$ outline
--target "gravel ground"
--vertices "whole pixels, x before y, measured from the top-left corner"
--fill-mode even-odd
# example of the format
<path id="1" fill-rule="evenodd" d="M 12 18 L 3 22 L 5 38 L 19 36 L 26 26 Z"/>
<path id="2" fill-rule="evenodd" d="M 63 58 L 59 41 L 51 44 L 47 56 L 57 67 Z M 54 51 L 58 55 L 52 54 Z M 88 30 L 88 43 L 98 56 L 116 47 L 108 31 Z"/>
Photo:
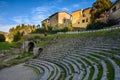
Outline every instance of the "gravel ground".
<path id="1" fill-rule="evenodd" d="M 9 68 L 7 68 L 0 70 L 0 80 L 35 80 L 37 76 L 35 72 L 31 69 L 28 67 L 22 65 L 24 64 L 20 64 Z"/>

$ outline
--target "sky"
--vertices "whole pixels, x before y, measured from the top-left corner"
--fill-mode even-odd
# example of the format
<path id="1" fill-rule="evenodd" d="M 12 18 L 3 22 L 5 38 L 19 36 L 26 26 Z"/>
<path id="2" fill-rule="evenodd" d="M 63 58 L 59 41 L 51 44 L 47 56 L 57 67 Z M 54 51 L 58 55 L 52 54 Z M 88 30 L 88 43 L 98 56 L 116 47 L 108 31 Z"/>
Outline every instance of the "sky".
<path id="1" fill-rule="evenodd" d="M 55 13 L 56 12 L 65 11 L 71 14 L 72 12 L 80 9 L 84 9 L 90 7 L 92 7 L 92 4 L 97 0 L 0 0 L 0 31 L 8 32 L 11 27 L 14 27 L 19 24 L 33 24 L 38 25 L 36 24 L 41 24 L 41 21 L 47 18 L 51 15 Z M 114 2 L 116 0 L 110 0 Z"/>

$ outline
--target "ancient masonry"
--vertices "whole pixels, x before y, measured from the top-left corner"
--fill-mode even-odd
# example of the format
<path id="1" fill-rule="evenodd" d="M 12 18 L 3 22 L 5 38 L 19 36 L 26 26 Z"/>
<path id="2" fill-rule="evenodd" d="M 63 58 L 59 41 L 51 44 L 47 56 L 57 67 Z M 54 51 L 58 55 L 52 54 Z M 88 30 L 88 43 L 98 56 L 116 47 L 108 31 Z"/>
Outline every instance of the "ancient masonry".
<path id="1" fill-rule="evenodd" d="M 53 14 L 50 16 L 50 17 L 42 21 L 42 24 L 47 23 L 45 25 L 53 27 L 58 26 L 65 27 L 66 25 L 71 23 L 70 20 L 71 22 L 70 18 L 71 20 L 71 15 L 69 13 L 65 12 L 58 12 Z"/>
<path id="2" fill-rule="evenodd" d="M 66 24 L 72 24 L 72 27 L 75 28 L 81 28 L 86 29 L 87 25 L 91 22 L 90 18 L 91 16 L 90 12 L 91 8 L 85 8 L 87 9 L 82 9 L 75 11 L 73 11 L 71 15 L 69 13 L 65 12 L 58 12 L 53 14 L 48 18 L 42 21 L 42 24 L 46 23 L 45 24 L 44 26 L 51 26 L 49 27 L 59 26 L 66 27 Z M 120 0 L 117 1 L 113 4 L 108 12 L 104 12 L 102 13 L 100 18 L 98 18 L 98 21 L 105 22 L 109 21 L 107 20 L 111 20 L 113 19 L 117 21 L 118 22 L 120 22 Z"/>

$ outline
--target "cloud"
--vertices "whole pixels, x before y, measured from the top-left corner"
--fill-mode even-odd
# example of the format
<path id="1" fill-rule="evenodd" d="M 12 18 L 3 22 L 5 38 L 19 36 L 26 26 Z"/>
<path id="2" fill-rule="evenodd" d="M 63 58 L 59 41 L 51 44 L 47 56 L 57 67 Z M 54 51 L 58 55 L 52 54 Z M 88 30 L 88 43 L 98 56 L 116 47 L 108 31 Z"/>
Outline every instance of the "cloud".
<path id="1" fill-rule="evenodd" d="M 48 18 L 50 16 L 51 12 L 51 11 L 54 6 L 49 7 L 47 6 L 43 6 L 39 7 L 33 8 L 32 13 L 32 19 L 35 24 L 40 24 L 40 22 L 46 18 Z"/>
<path id="2" fill-rule="evenodd" d="M 8 3 L 4 1 L 0 1 L 0 7 L 3 7 L 8 6 Z"/>
<path id="3" fill-rule="evenodd" d="M 73 7 L 75 8 L 79 7 L 79 4 L 74 4 Z"/>
<path id="4" fill-rule="evenodd" d="M 23 24 L 21 23 L 28 24 L 30 23 L 30 21 L 27 16 L 16 16 L 12 18 L 12 22 L 13 21 L 18 24 Z"/>
<path id="5" fill-rule="evenodd" d="M 2 21 L 2 16 L 0 16 L 0 21 Z"/>
<path id="6" fill-rule="evenodd" d="M 9 29 L 16 26 L 18 24 L 14 25 L 16 24 L 12 25 L 0 25 L 0 31 L 7 32 L 9 32 Z"/>
<path id="7" fill-rule="evenodd" d="M 61 8 L 62 11 L 69 11 L 69 8 Z"/>

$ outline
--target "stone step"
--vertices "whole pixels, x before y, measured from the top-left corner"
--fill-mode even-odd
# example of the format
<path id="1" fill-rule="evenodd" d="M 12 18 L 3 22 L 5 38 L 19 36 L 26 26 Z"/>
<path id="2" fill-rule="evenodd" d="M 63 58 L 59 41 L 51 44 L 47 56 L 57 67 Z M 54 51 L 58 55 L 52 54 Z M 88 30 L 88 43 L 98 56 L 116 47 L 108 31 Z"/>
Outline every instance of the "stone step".
<path id="1" fill-rule="evenodd" d="M 65 69 L 66 73 L 66 75 L 71 75 L 72 74 L 72 70 L 70 68 L 68 64 L 63 61 L 59 61 L 61 62 L 56 63 L 61 66 Z"/>
<path id="2" fill-rule="evenodd" d="M 57 65 L 47 61 L 37 60 L 39 59 L 33 59 L 33 61 L 38 61 L 36 62 L 44 63 L 49 65 L 54 69 L 54 73 L 52 77 L 50 79 L 58 80 L 59 76 L 60 78 L 61 71 L 59 67 Z M 58 70 L 58 71 L 57 72 L 57 70 Z"/>
<path id="3" fill-rule="evenodd" d="M 40 77 L 44 75 L 44 68 L 36 66 L 37 65 L 28 64 L 24 64 L 24 66 L 27 66 L 35 69 L 39 72 L 37 80 L 38 79 L 40 79 Z"/>
<path id="4" fill-rule="evenodd" d="M 107 57 L 104 59 L 108 60 L 109 64 L 110 62 L 113 67 L 115 72 L 114 76 L 115 74 L 115 80 L 118 79 L 120 79 L 120 75 L 119 77 L 120 72 L 120 68 L 111 58 Z M 103 57 L 105 56 L 98 54 L 100 55 L 96 54 L 95 55 L 101 56 L 99 57 Z"/>
<path id="5" fill-rule="evenodd" d="M 94 50 L 98 51 L 105 52 L 113 54 L 113 53 L 116 54 L 120 55 L 119 51 L 117 51 L 119 50 L 115 48 L 113 49 L 114 48 L 104 47 L 94 47 L 96 48 L 92 47 L 91 48 L 89 47 L 85 48 L 87 50 Z M 83 48 L 83 50 L 84 50 L 84 49 Z"/>
<path id="6" fill-rule="evenodd" d="M 68 59 L 71 60 L 72 63 L 72 61 L 77 64 L 75 65 L 78 66 L 80 73 L 76 75 L 78 75 L 77 78 L 75 74 L 75 76 L 72 77 L 77 80 L 81 80 L 84 76 L 86 73 L 85 68 L 82 67 L 83 64 L 84 66 L 84 64 L 77 61 L 78 59 L 79 61 L 79 59 L 73 56 L 67 56 Z"/>
<path id="7" fill-rule="evenodd" d="M 111 51 L 112 50 L 102 51 L 101 52 L 101 48 L 99 49 L 95 49 L 97 48 L 93 49 L 92 48 L 90 49 L 84 49 L 87 51 L 83 51 L 81 52 L 88 53 L 97 53 L 95 52 L 100 53 L 107 54 L 112 56 L 113 58 L 114 56 L 118 58 L 119 57 L 120 59 L 120 55 L 116 53 L 117 54 L 113 53 L 115 54 L 112 53 L 112 54 L 107 51 Z"/>
<path id="8" fill-rule="evenodd" d="M 83 80 L 87 80 L 89 76 L 90 72 L 90 65 L 89 65 L 82 60 L 79 56 L 74 56 L 70 55 L 67 57 L 71 57 L 69 58 L 75 57 L 75 58 L 80 60 L 86 67 L 85 72 L 86 70 L 86 74 L 83 78 L 85 79 Z M 82 75 L 83 75 L 83 74 L 82 73 Z"/>
<path id="9" fill-rule="evenodd" d="M 89 59 L 82 55 L 78 55 L 78 56 L 83 58 L 90 62 L 91 64 L 94 68 L 95 69 L 92 80 L 95 80 L 98 74 L 98 69 L 96 64 L 95 66 L 95 63 Z M 73 57 L 75 54 L 74 55 L 71 54 Z"/>
<path id="10" fill-rule="evenodd" d="M 67 57 L 62 60 L 65 61 L 69 63 L 73 66 L 75 73 L 79 73 L 78 74 L 80 73 L 80 69 L 76 63 L 71 60 L 73 59 L 71 59 Z"/>
<path id="11" fill-rule="evenodd" d="M 39 80 L 47 80 L 50 76 L 51 72 L 49 70 L 47 66 L 46 68 L 46 66 L 35 63 L 30 63 L 30 65 L 34 65 L 35 68 L 36 66 L 39 67 L 43 68 L 44 73 L 43 74 L 40 78 L 39 76 Z"/>
<path id="12" fill-rule="evenodd" d="M 93 54 L 100 57 L 100 58 L 109 63 L 112 67 L 114 71 L 115 71 L 114 67 L 110 60 L 107 59 L 109 58 L 102 55 L 93 53 L 90 54 Z M 108 69 L 107 72 L 109 72 Z M 112 73 L 112 74 L 116 75 L 113 73 Z M 109 76 L 110 76 L 110 75 L 109 74 Z"/>
<path id="13" fill-rule="evenodd" d="M 95 59 L 98 63 L 96 63 L 102 65 L 103 71 L 102 79 L 100 80 L 107 80 L 107 69 L 106 65 L 104 61 L 89 54 L 85 54 L 81 53 L 79 54 L 75 54 L 73 55 L 79 56 L 83 55 L 81 56 L 85 55 L 83 56 L 88 56 Z"/>

